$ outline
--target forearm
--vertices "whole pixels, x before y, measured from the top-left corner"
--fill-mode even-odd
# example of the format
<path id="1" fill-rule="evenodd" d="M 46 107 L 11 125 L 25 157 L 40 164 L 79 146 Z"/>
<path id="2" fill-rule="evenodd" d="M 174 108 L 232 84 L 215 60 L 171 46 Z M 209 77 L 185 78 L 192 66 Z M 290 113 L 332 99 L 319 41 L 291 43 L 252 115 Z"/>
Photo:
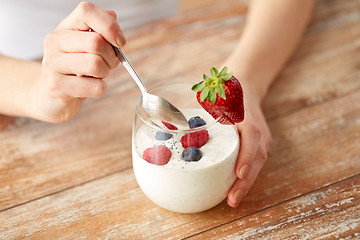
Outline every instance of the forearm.
<path id="1" fill-rule="evenodd" d="M 253 0 L 250 9 L 245 28 L 240 40 L 235 50 L 226 63 L 240 79 L 244 83 L 246 90 L 252 94 L 257 96 L 260 102 L 266 94 L 271 83 L 284 66 L 302 37 L 303 33 L 310 18 L 314 1 L 310 0 L 299 1 L 293 0 L 278 0 L 274 1 L 264 0 Z"/>
<path id="2" fill-rule="evenodd" d="M 20 116 L 29 117 L 30 109 L 32 100 L 30 96 L 30 91 L 34 82 L 39 78 L 40 78 L 41 64 L 40 62 L 25 61 L 11 58 L 0 55 L 0 70 L 1 74 L 0 79 L 0 114 L 8 115 L 13 116 Z"/>

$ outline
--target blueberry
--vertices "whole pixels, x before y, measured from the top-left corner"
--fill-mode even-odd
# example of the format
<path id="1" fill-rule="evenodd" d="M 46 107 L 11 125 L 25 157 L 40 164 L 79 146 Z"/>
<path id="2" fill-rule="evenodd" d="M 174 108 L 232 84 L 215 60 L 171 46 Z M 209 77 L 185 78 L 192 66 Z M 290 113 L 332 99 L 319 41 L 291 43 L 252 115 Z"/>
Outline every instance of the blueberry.
<path id="1" fill-rule="evenodd" d="M 200 149 L 195 147 L 189 147 L 185 149 L 184 150 L 181 155 L 181 158 L 185 161 L 191 162 L 192 161 L 199 161 L 202 157 L 202 153 Z"/>
<path id="2" fill-rule="evenodd" d="M 194 128 L 199 127 L 205 125 L 206 125 L 206 123 L 201 117 L 197 116 L 193 117 L 188 120 L 189 126 L 190 128 Z"/>
<path id="3" fill-rule="evenodd" d="M 169 139 L 172 138 L 173 135 L 172 134 L 160 131 L 158 131 L 157 133 L 156 131 L 156 136 L 155 136 L 157 140 L 161 140 L 164 141 Z"/>

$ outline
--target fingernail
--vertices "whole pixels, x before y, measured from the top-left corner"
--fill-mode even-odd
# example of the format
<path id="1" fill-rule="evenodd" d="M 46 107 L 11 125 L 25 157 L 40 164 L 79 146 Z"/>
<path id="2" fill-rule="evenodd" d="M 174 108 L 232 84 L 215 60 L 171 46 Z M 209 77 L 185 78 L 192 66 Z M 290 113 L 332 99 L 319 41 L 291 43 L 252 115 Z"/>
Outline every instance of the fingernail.
<path id="1" fill-rule="evenodd" d="M 245 164 L 246 165 L 243 165 L 240 169 L 238 174 L 240 179 L 244 179 L 248 176 L 249 170 L 250 169 L 249 165 Z"/>
<path id="2" fill-rule="evenodd" d="M 116 37 L 116 42 L 118 46 L 118 47 L 122 47 L 126 44 L 126 40 L 125 39 L 121 33 L 120 32 L 117 38 Z"/>
<path id="3" fill-rule="evenodd" d="M 243 190 L 241 189 L 237 189 L 239 190 L 236 190 L 234 194 L 234 198 L 236 202 L 237 205 L 241 200 L 243 196 Z"/>

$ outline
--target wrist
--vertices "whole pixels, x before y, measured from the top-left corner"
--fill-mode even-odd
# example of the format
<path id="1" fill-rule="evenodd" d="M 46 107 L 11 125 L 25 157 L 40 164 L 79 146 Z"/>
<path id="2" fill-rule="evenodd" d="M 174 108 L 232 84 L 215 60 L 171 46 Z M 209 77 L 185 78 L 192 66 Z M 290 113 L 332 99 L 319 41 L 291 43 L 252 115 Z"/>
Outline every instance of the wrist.
<path id="1" fill-rule="evenodd" d="M 2 67 L 2 76 L 0 79 L 0 113 L 6 115 L 11 116 L 26 117 L 30 117 L 29 114 L 31 111 L 33 99 L 30 93 L 33 86 L 38 80 L 40 75 L 41 67 L 41 63 L 33 61 L 28 61 L 11 58 L 0 55 L 0 64 Z"/>
<path id="2" fill-rule="evenodd" d="M 258 104 L 260 106 L 262 101 L 265 97 L 267 93 L 268 89 L 268 87 L 265 83 L 260 80 L 262 80 L 260 76 L 255 72 L 253 72 L 244 67 L 237 66 L 233 64 L 229 63 L 223 65 L 228 67 L 229 71 L 233 73 L 234 77 L 236 77 L 242 86 L 245 98 L 250 99 L 254 103 Z"/>
<path id="3" fill-rule="evenodd" d="M 16 103 L 18 111 L 18 116 L 24 117 L 35 118 L 34 113 L 36 109 L 37 85 L 39 85 L 40 75 L 41 68 L 40 70 L 39 66 L 42 66 L 37 62 L 30 62 L 27 66 L 26 73 L 27 71 L 28 76 L 23 76 L 22 80 L 22 84 L 19 85 L 19 92 Z"/>

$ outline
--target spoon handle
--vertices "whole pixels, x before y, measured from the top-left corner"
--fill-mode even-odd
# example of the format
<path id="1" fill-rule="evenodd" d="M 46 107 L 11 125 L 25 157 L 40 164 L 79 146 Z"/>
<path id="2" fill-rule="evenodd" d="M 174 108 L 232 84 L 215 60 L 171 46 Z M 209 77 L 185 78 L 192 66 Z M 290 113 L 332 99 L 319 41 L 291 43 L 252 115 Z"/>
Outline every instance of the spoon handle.
<path id="1" fill-rule="evenodd" d="M 146 88 L 143 82 L 131 64 L 124 53 L 121 49 L 113 46 L 115 53 L 118 58 L 122 64 L 131 76 L 133 78 L 143 94 L 144 96 L 147 92 Z"/>

